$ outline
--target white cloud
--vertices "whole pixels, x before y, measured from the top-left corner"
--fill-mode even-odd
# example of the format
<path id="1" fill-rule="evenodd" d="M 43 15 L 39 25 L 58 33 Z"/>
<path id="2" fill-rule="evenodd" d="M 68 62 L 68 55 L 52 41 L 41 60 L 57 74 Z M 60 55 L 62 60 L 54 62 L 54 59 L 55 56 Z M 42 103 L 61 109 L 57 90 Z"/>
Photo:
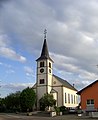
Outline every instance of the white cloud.
<path id="1" fill-rule="evenodd" d="M 81 66 L 78 60 L 77 58 L 77 60 L 71 57 L 64 56 L 59 54 L 55 54 L 51 53 L 51 55 L 54 61 L 55 61 L 54 66 L 54 71 L 60 75 L 60 77 L 62 77 L 68 81 L 72 84 L 76 84 L 75 85 L 77 88 L 78 89 L 82 88 L 81 89 L 85 86 L 89 84 L 98 78 L 98 76 L 96 72 L 94 73 L 92 70 L 92 64 L 89 68 L 89 70 L 87 70 L 82 67 Z"/>
<path id="2" fill-rule="evenodd" d="M 33 69 L 31 67 L 27 66 L 24 67 L 24 68 L 26 72 L 31 73 L 33 73 Z"/>
<path id="3" fill-rule="evenodd" d="M 5 87 L 5 89 L 9 89 L 12 90 L 17 91 L 25 89 L 27 87 L 33 87 L 34 83 L 11 83 L 7 84 L 1 84 L 3 90 Z"/>
<path id="4" fill-rule="evenodd" d="M 0 56 L 2 56 L 6 58 L 8 58 L 12 60 L 15 60 L 21 62 L 26 62 L 26 58 L 18 54 L 11 48 L 10 47 L 8 43 L 7 36 L 5 35 L 1 35 L 0 38 Z"/>
<path id="5" fill-rule="evenodd" d="M 33 76 L 35 79 L 35 75 L 33 70 L 34 69 L 28 66 L 24 66 L 24 71 L 25 69 L 26 76 L 32 79 Z"/>
<path id="6" fill-rule="evenodd" d="M 18 54 L 13 50 L 9 48 L 7 48 L 1 47 L 0 50 L 0 55 L 7 58 L 18 61 L 23 62 L 27 61 L 26 60 L 26 58 L 22 56 L 21 56 Z"/>

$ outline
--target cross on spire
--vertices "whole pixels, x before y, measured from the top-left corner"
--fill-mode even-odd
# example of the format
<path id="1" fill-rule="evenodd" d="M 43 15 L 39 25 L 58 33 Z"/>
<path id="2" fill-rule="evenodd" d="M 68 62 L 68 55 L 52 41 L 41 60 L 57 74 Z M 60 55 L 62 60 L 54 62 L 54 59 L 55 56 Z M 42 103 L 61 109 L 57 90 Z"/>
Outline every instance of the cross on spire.
<path id="1" fill-rule="evenodd" d="M 44 33 L 44 39 L 46 39 L 47 30 L 45 28 Z"/>

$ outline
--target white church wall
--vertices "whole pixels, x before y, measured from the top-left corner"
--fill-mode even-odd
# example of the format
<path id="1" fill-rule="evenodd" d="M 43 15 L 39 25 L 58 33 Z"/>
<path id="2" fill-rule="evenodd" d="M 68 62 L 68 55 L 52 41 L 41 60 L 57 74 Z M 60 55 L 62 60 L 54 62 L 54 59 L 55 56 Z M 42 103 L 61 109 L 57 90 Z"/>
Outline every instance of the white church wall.
<path id="1" fill-rule="evenodd" d="M 52 86 L 52 62 L 49 60 L 47 60 L 48 72 L 48 85 Z M 49 67 L 49 62 L 51 65 L 51 67 Z M 50 73 L 50 71 L 51 71 L 51 72 Z M 50 91 L 51 91 L 51 90 L 50 89 Z"/>
<path id="2" fill-rule="evenodd" d="M 48 85 L 52 86 L 52 75 L 50 73 L 48 76 Z"/>
<path id="3" fill-rule="evenodd" d="M 46 92 L 46 86 L 42 87 L 38 87 L 37 92 L 38 101 Z"/>
<path id="4" fill-rule="evenodd" d="M 53 84 L 52 82 L 53 86 L 58 86 L 62 85 L 61 82 L 59 82 L 53 75 Z"/>
<path id="5" fill-rule="evenodd" d="M 50 86 L 48 86 L 48 93 L 50 94 L 52 87 Z"/>
<path id="6" fill-rule="evenodd" d="M 53 97 L 56 101 L 56 107 L 57 105 L 57 92 L 53 93 L 52 92 Z"/>
<path id="7" fill-rule="evenodd" d="M 62 87 L 60 86 L 56 86 L 58 87 L 53 87 L 53 89 L 57 91 L 57 105 L 58 107 L 62 106 Z"/>
<path id="8" fill-rule="evenodd" d="M 53 97 L 56 101 L 57 99 L 57 93 L 51 93 L 53 94 Z"/>
<path id="9" fill-rule="evenodd" d="M 78 92 L 64 87 L 63 88 L 63 96 L 64 106 L 69 107 L 74 107 L 78 106 L 78 95 L 76 93 Z"/>

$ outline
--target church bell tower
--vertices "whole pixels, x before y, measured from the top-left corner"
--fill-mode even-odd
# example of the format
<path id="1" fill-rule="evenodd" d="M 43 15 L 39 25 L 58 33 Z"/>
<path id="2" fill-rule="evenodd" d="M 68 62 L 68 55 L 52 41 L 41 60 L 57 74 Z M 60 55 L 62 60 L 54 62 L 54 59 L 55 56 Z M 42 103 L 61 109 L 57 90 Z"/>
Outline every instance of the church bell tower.
<path id="1" fill-rule="evenodd" d="M 42 96 L 46 93 L 50 93 L 52 86 L 52 65 L 53 61 L 50 57 L 49 55 L 47 43 L 46 38 L 46 34 L 47 32 L 45 28 L 44 35 L 44 41 L 40 57 L 36 60 L 37 62 L 37 76 L 36 74 L 37 78 L 37 82 L 36 80 L 37 86 L 36 85 L 37 89 L 37 92 L 36 90 L 37 96 L 37 108 L 39 108 L 39 101 Z"/>

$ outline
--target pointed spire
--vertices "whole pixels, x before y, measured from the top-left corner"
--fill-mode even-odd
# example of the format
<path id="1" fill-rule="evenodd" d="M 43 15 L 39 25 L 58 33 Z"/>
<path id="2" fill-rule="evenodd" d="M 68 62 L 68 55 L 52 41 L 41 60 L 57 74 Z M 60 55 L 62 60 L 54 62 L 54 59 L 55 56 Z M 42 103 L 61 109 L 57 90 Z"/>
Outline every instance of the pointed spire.
<path id="1" fill-rule="evenodd" d="M 41 56 L 45 56 L 45 57 L 49 58 L 49 54 L 48 50 L 47 43 L 46 39 L 44 39 L 44 43 L 42 49 Z"/>
<path id="2" fill-rule="evenodd" d="M 41 55 L 36 61 L 44 59 L 50 59 L 53 63 L 53 61 L 49 56 L 48 48 L 47 44 L 46 37 L 47 30 L 45 28 L 44 33 L 44 41 L 42 49 Z"/>
<path id="3" fill-rule="evenodd" d="M 44 33 L 44 44 L 43 44 L 41 56 L 45 56 L 45 57 L 49 58 L 49 54 L 48 49 L 46 38 L 47 30 L 45 28 Z"/>

